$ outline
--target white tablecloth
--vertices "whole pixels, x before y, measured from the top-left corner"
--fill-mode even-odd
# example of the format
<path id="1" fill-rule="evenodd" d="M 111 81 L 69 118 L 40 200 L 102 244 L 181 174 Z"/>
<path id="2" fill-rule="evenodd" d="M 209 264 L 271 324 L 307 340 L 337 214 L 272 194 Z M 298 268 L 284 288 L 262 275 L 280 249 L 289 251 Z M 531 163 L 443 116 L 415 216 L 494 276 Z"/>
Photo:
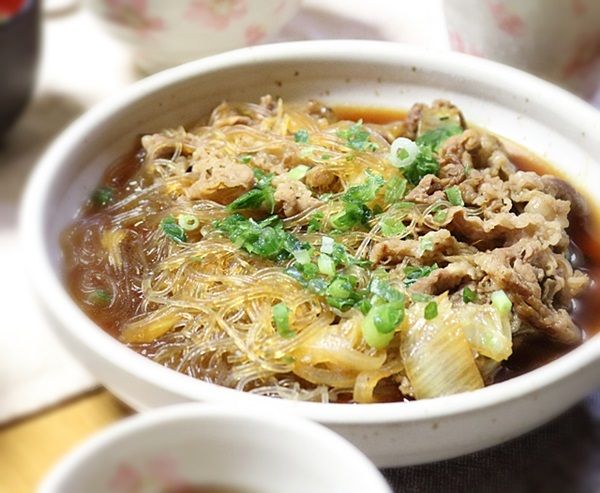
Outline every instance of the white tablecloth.
<path id="1" fill-rule="evenodd" d="M 37 92 L 25 115 L 0 147 L 0 256 L 3 265 L 0 292 L 2 303 L 2 329 L 0 333 L 0 422 L 33 412 L 96 386 L 95 380 L 59 346 L 38 309 L 23 271 L 27 259 L 20 256 L 17 238 L 17 212 L 20 195 L 28 173 L 47 144 L 67 123 L 92 105 L 140 77 L 132 66 L 129 51 L 106 34 L 87 11 L 80 9 L 64 15 L 46 18 L 43 27 L 43 55 Z M 439 0 L 305 0 L 300 12 L 278 37 L 277 41 L 309 39 L 344 38 L 380 39 L 418 44 L 431 49 L 448 50 L 445 26 Z"/>

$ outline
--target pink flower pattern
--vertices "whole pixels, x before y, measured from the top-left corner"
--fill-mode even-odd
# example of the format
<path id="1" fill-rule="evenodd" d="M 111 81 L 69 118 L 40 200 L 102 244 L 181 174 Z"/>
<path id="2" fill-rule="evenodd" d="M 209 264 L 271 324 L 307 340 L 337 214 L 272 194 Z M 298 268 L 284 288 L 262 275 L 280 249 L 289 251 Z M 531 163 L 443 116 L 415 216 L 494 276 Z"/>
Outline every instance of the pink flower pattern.
<path id="1" fill-rule="evenodd" d="M 228 27 L 232 20 L 243 17 L 247 11 L 246 0 L 194 0 L 190 2 L 187 14 L 191 18 L 196 20 L 201 24 L 212 28 L 218 31 L 224 30 Z"/>
<path id="2" fill-rule="evenodd" d="M 513 12 L 511 12 L 507 6 L 500 2 L 489 2 L 488 6 L 496 23 L 500 29 L 512 36 L 516 37 L 522 35 L 525 30 L 525 23 L 521 17 Z"/>
<path id="3" fill-rule="evenodd" d="M 149 35 L 152 31 L 158 31 L 164 29 L 164 22 L 158 17 L 149 16 L 147 0 L 104 0 L 105 6 L 107 10 L 107 17 L 118 24 L 136 29 L 141 36 Z"/>
<path id="4" fill-rule="evenodd" d="M 457 51 L 475 56 L 483 57 L 483 53 L 473 46 L 468 45 L 464 40 L 460 33 L 456 31 L 449 31 L 449 37 L 451 48 Z"/>
<path id="5" fill-rule="evenodd" d="M 595 66 L 600 55 L 600 32 L 595 36 L 585 35 L 581 36 L 576 47 L 573 52 L 573 54 L 562 67 L 563 76 L 568 78 L 579 77 L 585 77 Z"/>
<path id="6" fill-rule="evenodd" d="M 245 31 L 245 41 L 247 46 L 249 46 L 257 44 L 265 38 L 266 34 L 265 30 L 259 25 L 254 24 L 247 27 Z"/>
<path id="7" fill-rule="evenodd" d="M 582 16 L 588 12 L 588 7 L 583 0 L 571 0 L 571 5 L 573 13 L 578 16 Z"/>
<path id="8" fill-rule="evenodd" d="M 154 486 L 153 491 L 155 489 L 166 490 L 183 489 L 189 486 L 189 482 L 182 478 L 178 471 L 178 466 L 176 460 L 170 457 L 164 456 L 157 456 L 147 461 L 144 465 L 137 469 L 129 463 L 120 463 L 107 484 L 108 490 L 113 493 L 138 493 L 150 485 Z"/>

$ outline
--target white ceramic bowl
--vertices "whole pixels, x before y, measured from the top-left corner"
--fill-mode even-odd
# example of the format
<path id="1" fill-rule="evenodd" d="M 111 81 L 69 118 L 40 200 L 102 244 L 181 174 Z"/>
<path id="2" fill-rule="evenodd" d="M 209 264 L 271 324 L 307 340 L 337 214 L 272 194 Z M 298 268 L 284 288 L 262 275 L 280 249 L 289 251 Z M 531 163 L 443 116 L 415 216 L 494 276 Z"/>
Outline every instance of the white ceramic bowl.
<path id="1" fill-rule="evenodd" d="M 327 41 L 264 46 L 227 53 L 160 73 L 132 86 L 84 115 L 54 143 L 36 169 L 26 193 L 22 215 L 23 237 L 31 276 L 61 339 L 70 349 L 113 393 L 138 410 L 191 400 L 217 403 L 244 408 L 257 407 L 307 417 L 331 427 L 354 443 L 380 466 L 407 465 L 457 456 L 510 439 L 554 417 L 600 384 L 600 337 L 595 337 L 558 360 L 520 377 L 470 393 L 407 403 L 344 405 L 293 402 L 252 395 L 209 384 L 172 371 L 138 355 L 99 329 L 77 306 L 63 287 L 58 237 L 95 186 L 105 167 L 130 150 L 139 135 L 200 118 L 222 99 L 253 100 L 268 92 L 290 99 L 319 98 L 329 103 L 407 108 L 415 101 L 429 101 L 441 97 L 450 99 L 462 108 L 470 121 L 519 142 L 556 164 L 581 190 L 600 200 L 600 166 L 599 113 L 569 93 L 527 74 L 494 63 L 457 54 L 422 52 L 402 45 L 360 41 Z"/>
<path id="2" fill-rule="evenodd" d="M 302 0 L 87 0 L 85 2 L 112 34 L 134 49 L 134 62 L 146 72 L 153 72 L 206 56 L 237 48 L 254 45 L 269 40 L 292 18 L 299 8 Z"/>
<path id="3" fill-rule="evenodd" d="M 183 404 L 145 413 L 125 420 L 100 433 L 69 454 L 42 483 L 38 493 L 148 493 L 185 491 L 184 486 L 220 487 L 219 491 L 235 493 L 333 493 L 391 493 L 386 481 L 365 456 L 348 442 L 326 428 L 303 419 L 286 417 L 272 412 L 254 414 L 232 409 L 198 404 Z"/>

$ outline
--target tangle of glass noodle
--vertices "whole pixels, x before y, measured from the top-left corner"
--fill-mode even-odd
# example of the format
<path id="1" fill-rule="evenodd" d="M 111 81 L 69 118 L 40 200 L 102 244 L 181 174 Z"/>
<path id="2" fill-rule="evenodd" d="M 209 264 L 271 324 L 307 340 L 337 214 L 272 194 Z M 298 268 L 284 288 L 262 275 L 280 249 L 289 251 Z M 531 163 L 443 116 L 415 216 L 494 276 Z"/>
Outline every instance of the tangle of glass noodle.
<path id="1" fill-rule="evenodd" d="M 180 127 L 142 138 L 145 151 L 142 166 L 132 179 L 129 193 L 108 208 L 101 235 L 112 285 L 118 296 L 132 296 L 123 292 L 124 282 L 113 281 L 120 277 L 139 289 L 140 301 L 133 316 L 119 322 L 119 338 L 135 350 L 168 367 L 196 378 L 244 391 L 283 398 L 327 402 L 373 402 L 375 386 L 384 378 L 399 385 L 404 375 L 396 341 L 379 352 L 364 343 L 360 328 L 363 317 L 355 308 L 343 313 L 327 305 L 323 299 L 307 290 L 285 273 L 286 263 L 277 264 L 242 251 L 211 227 L 212 221 L 226 217 L 225 207 L 210 200 L 190 200 L 184 192 L 199 177 L 190 170 L 194 162 L 209 157 L 239 162 L 240 156 L 253 155 L 252 166 L 282 173 L 300 164 L 325 167 L 337 177 L 335 190 L 321 190 L 339 195 L 351 185 L 364 181 L 366 169 L 387 179 L 396 171 L 385 158 L 389 151 L 385 125 L 364 125 L 378 149 L 372 152 L 353 152 L 337 132 L 352 123 L 309 113 L 307 104 L 264 103 L 219 104 L 207 124 L 186 130 Z M 284 220 L 286 230 L 319 249 L 322 233 L 305 233 L 311 214 L 321 210 L 325 220 L 342 208 L 340 201 L 331 200 Z M 403 236 L 416 239 L 421 231 L 439 227 L 431 219 L 431 206 L 394 209 L 381 204 L 385 211 L 407 226 Z M 202 225 L 183 245 L 169 239 L 158 227 L 162 218 L 167 215 L 194 214 Z M 370 246 L 381 239 L 377 223 L 368 231 L 351 231 L 335 237 L 354 256 L 368 258 Z M 290 310 L 290 327 L 297 335 L 287 339 L 278 334 L 272 322 L 272 306 L 282 301 Z M 310 133 L 310 143 L 297 143 L 292 136 L 302 128 Z M 361 289 L 369 282 L 364 270 L 355 269 Z M 451 204 L 435 203 L 436 211 Z M 79 228 L 89 227 L 84 220 Z"/>

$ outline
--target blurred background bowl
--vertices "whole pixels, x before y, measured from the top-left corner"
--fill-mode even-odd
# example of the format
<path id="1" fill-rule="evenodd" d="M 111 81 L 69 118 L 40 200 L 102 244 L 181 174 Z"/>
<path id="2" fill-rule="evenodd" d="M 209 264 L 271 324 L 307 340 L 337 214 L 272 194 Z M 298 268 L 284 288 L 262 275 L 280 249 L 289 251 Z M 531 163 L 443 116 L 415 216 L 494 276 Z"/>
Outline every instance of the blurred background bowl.
<path id="1" fill-rule="evenodd" d="M 38 59 L 39 43 L 39 0 L 1 0 L 0 5 L 0 65 L 2 72 L 0 79 L 0 137 L 4 134 L 16 120 L 28 102 L 34 87 Z"/>
<path id="2" fill-rule="evenodd" d="M 356 493 L 392 493 L 381 474 L 357 449 L 331 431 L 308 421 L 278 414 L 194 404 L 185 404 L 150 412 L 127 419 L 99 434 L 67 456 L 41 485 L 38 493 L 107 493 L 190 492 L 271 493 L 326 493 L 333 492 Z"/>
<path id="3" fill-rule="evenodd" d="M 131 46 L 134 50 L 135 63 L 145 72 L 154 72 L 209 55 L 237 48 L 261 43 L 272 37 L 292 18 L 299 8 L 301 0 L 180 0 L 176 1 L 162 0 L 86 0 L 86 4 L 98 15 L 113 35 Z"/>

